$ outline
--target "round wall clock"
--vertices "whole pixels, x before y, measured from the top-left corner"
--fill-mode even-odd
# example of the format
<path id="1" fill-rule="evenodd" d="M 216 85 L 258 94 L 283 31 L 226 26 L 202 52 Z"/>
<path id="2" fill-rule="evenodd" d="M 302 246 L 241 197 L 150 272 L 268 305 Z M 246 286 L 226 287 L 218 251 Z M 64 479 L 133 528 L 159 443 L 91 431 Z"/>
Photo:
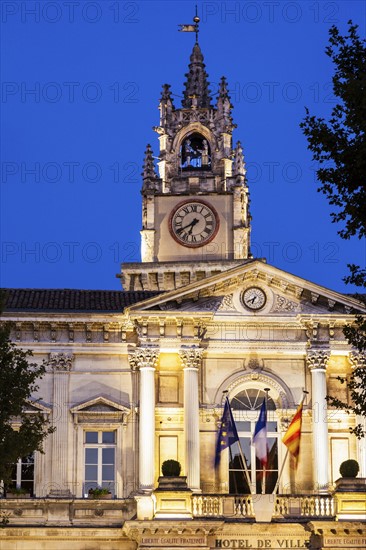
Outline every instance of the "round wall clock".
<path id="1" fill-rule="evenodd" d="M 265 306 L 266 300 L 266 295 L 263 290 L 257 287 L 250 287 L 245 290 L 242 294 L 242 301 L 245 306 L 249 309 L 254 310 L 258 310 Z"/>
<path id="2" fill-rule="evenodd" d="M 217 213 L 213 207 L 204 201 L 198 200 L 187 200 L 177 205 L 171 213 L 169 221 L 169 229 L 174 239 L 180 244 L 187 247 L 200 247 L 205 245 L 211 241 L 215 236 L 219 228 L 219 218 Z"/>

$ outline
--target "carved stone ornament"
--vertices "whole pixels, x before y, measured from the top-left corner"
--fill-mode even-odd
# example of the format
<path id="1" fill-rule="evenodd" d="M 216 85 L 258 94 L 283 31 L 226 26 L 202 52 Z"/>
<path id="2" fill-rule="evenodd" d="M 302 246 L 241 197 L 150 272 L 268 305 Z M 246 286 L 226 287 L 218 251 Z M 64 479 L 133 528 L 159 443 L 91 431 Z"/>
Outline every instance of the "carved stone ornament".
<path id="1" fill-rule="evenodd" d="M 349 359 L 349 360 L 353 369 L 362 368 L 366 368 L 366 355 L 361 352 L 357 351 L 350 352 Z"/>
<path id="2" fill-rule="evenodd" d="M 48 365 L 55 371 L 70 371 L 74 360 L 74 355 L 70 353 L 58 352 L 53 352 L 49 354 Z"/>
<path id="3" fill-rule="evenodd" d="M 325 370 L 327 366 L 330 356 L 330 352 L 326 350 L 308 350 L 306 357 L 306 364 L 310 370 L 317 369 L 321 369 Z"/>
<path id="4" fill-rule="evenodd" d="M 158 348 L 147 348 L 149 347 L 144 348 L 140 347 L 142 348 L 137 348 L 132 352 L 128 356 L 130 365 L 132 370 L 134 370 L 137 368 L 144 368 L 148 367 L 155 368 L 159 356 L 159 352 Z"/>
<path id="5" fill-rule="evenodd" d="M 180 349 L 179 353 L 182 364 L 184 368 L 199 368 L 202 362 L 203 349 L 194 347 L 187 349 Z"/>
<path id="6" fill-rule="evenodd" d="M 233 294 L 228 294 L 230 295 L 225 295 L 222 299 L 221 303 L 218 309 L 220 311 L 237 311 L 237 310 L 233 302 Z"/>
<path id="7" fill-rule="evenodd" d="M 271 311 L 274 312 L 291 312 L 300 311 L 301 308 L 299 304 L 280 295 L 276 295 L 274 305 Z"/>
<path id="8" fill-rule="evenodd" d="M 262 359 L 262 364 L 260 364 L 259 360 L 255 358 L 250 358 L 248 361 L 247 366 L 249 369 L 254 371 L 261 372 L 264 368 L 264 362 Z"/>
<path id="9" fill-rule="evenodd" d="M 234 395 L 237 387 L 239 392 L 243 384 L 248 385 L 248 387 L 257 387 L 258 382 L 260 382 L 272 389 L 277 393 L 278 397 L 278 408 L 285 409 L 291 408 L 288 400 L 285 389 L 280 385 L 278 381 L 271 377 L 261 372 L 257 372 L 255 373 L 251 373 L 245 374 L 240 376 L 235 380 L 226 388 L 230 395 Z M 277 398 L 275 398 L 275 399 L 277 403 Z"/>

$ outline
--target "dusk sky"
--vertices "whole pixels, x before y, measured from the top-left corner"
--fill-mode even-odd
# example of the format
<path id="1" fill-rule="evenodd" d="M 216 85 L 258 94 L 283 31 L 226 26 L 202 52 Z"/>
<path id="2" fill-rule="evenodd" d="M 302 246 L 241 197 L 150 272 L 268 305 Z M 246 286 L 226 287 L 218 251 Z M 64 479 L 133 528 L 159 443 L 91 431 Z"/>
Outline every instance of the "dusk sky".
<path id="1" fill-rule="evenodd" d="M 147 142 L 158 156 L 158 136 L 151 128 L 159 124 L 158 102 L 163 82 L 171 84 L 176 107 L 180 106 L 184 82 L 195 35 L 177 32 L 179 23 L 192 23 L 195 2 L 141 1 L 2 1 L 2 27 L 1 50 L 2 83 L 1 98 L 1 287 L 47 288 L 121 289 L 121 283 L 115 276 L 122 262 L 140 261 L 141 197 L 141 164 Z M 213 95 L 222 74 L 228 79 L 235 124 L 234 141 L 240 140 L 244 148 L 251 199 L 253 256 L 267 258 L 268 263 L 339 292 L 353 292 L 354 288 L 343 283 L 348 263 L 365 264 L 366 246 L 364 241 L 340 239 L 336 232 L 342 227 L 331 223 L 329 204 L 323 194 L 317 193 L 316 168 L 299 125 L 308 106 L 312 114 L 328 117 L 335 100 L 331 91 L 332 65 L 324 51 L 328 41 L 328 30 L 333 23 L 345 34 L 349 18 L 360 26 L 360 35 L 365 36 L 366 3 L 362 1 L 269 1 L 199 2 L 200 40 Z"/>

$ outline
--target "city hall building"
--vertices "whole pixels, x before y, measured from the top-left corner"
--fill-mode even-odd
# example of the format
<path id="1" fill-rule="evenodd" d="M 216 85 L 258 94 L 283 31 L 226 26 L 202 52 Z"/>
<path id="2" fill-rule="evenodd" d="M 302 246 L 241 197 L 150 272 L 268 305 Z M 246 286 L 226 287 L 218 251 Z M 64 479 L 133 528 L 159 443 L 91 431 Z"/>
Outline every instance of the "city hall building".
<path id="1" fill-rule="evenodd" d="M 336 377 L 349 375 L 355 367 L 365 366 L 365 358 L 348 346 L 342 328 L 366 310 L 362 302 L 276 268 L 250 253 L 251 222 L 245 164 L 241 144 L 231 142 L 234 124 L 226 80 L 222 77 L 216 100 L 212 98 L 201 50 L 197 40 L 191 55 L 181 105 L 175 105 L 169 85 L 164 85 L 160 101 L 160 123 L 156 127 L 160 148 L 157 174 L 151 147 L 146 148 L 142 179 L 141 263 L 122 264 L 122 291 L 8 289 L 3 320 L 13 322 L 12 339 L 23 348 L 32 350 L 35 362 L 47 362 L 47 372 L 29 405 L 29 414 L 42 413 L 57 430 L 44 441 L 44 452 L 23 458 L 13 467 L 13 485 L 26 489 L 29 495 L 2 495 L 1 508 L 0 550 L 94 550 L 177 549 L 204 550 L 220 548 L 283 549 L 303 548 L 352 549 L 366 547 L 366 441 L 356 439 L 348 430 L 360 420 L 327 406 L 327 393 L 347 400 L 346 388 Z M 241 444 L 242 456 L 236 443 L 222 452 L 219 466 L 215 467 L 216 441 L 226 395 L 230 403 Z M 282 439 L 305 392 L 309 392 L 304 402 L 300 456 L 297 469 L 287 455 Z M 263 399 L 267 395 L 269 461 L 264 472 L 251 439 Z M 361 469 L 358 477 L 345 488 L 338 480 L 340 463 L 349 458 L 357 459 Z M 182 469 L 180 478 L 162 478 L 161 465 L 167 459 L 179 460 Z M 108 495 L 91 494 L 98 486 L 108 490 Z M 268 502 L 273 506 L 268 518 L 263 515 Z M 247 467 L 249 480 L 243 475 L 243 456 Z"/>

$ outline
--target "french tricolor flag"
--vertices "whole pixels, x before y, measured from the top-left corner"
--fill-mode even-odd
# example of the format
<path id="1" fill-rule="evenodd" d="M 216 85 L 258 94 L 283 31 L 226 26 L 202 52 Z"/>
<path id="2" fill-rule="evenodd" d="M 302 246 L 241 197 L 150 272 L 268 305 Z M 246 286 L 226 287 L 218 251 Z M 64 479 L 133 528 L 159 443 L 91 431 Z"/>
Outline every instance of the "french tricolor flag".
<path id="1" fill-rule="evenodd" d="M 253 444 L 255 445 L 257 458 L 258 458 L 263 466 L 266 467 L 268 460 L 268 455 L 267 432 L 267 413 L 266 400 L 264 397 L 260 412 L 260 414 L 256 424 L 254 433 L 253 438 Z"/>

